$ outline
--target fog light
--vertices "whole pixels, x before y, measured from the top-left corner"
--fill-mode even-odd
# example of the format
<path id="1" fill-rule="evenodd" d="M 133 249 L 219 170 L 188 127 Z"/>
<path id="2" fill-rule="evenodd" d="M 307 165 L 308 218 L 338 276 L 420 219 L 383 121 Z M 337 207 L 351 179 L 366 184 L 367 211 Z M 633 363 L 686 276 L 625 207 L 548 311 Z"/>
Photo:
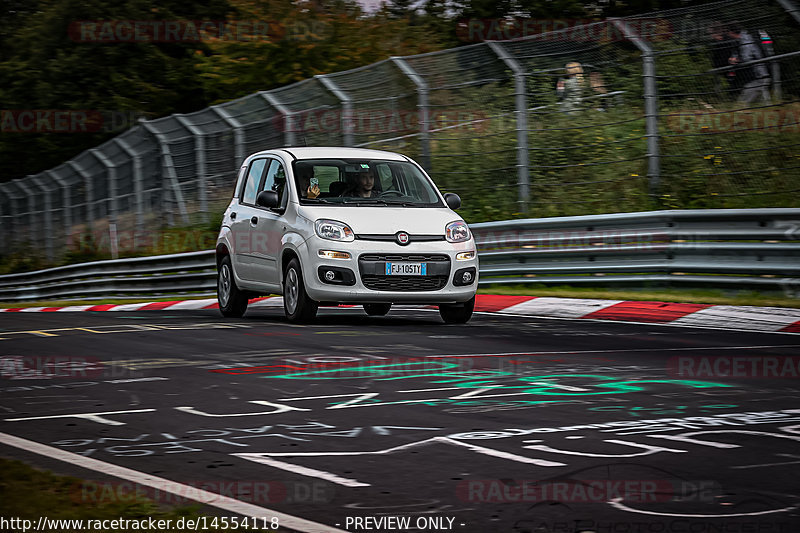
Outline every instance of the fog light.
<path id="1" fill-rule="evenodd" d="M 472 273 L 467 271 L 463 273 L 462 279 L 464 283 L 464 284 L 468 284 L 472 282 L 473 277 Z"/>
<path id="2" fill-rule="evenodd" d="M 325 279 L 329 281 L 333 281 L 335 278 L 335 274 L 333 271 L 329 270 L 325 272 Z"/>
<path id="3" fill-rule="evenodd" d="M 470 260 L 475 258 L 476 252 L 474 251 L 470 251 L 468 252 L 462 252 L 457 254 L 456 256 L 456 260 L 461 261 L 466 260 Z"/>
<path id="4" fill-rule="evenodd" d="M 350 253 L 341 251 L 319 250 L 318 254 L 320 257 L 332 259 L 350 259 L 351 257 Z"/>

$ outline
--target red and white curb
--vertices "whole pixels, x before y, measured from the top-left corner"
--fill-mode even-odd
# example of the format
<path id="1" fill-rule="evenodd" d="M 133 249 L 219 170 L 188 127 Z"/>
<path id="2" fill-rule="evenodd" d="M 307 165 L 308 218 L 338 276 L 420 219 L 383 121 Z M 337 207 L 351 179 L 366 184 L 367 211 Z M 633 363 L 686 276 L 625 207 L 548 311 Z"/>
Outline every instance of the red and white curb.
<path id="1" fill-rule="evenodd" d="M 589 319 L 724 329 L 789 333 L 800 333 L 800 309 L 786 308 L 636 301 L 495 295 L 478 295 L 474 311 L 552 318 Z M 126 304 L 83 305 L 59 307 L 7 308 L 0 311 L 5 312 L 150 311 L 172 311 L 218 309 L 218 304 L 215 298 L 206 299 Z M 249 308 L 280 308 L 284 305 L 282 297 L 267 297 L 250 300 Z"/>

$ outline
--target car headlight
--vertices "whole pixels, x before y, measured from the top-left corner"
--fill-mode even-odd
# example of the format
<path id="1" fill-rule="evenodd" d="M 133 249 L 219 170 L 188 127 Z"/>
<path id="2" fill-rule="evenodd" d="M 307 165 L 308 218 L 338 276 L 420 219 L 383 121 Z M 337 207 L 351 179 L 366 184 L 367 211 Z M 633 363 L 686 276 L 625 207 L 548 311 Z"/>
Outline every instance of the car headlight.
<path id="1" fill-rule="evenodd" d="M 449 223 L 446 227 L 446 240 L 453 243 L 464 242 L 470 239 L 470 231 L 467 225 L 464 221 L 459 220 Z"/>
<path id="2" fill-rule="evenodd" d="M 333 220 L 320 219 L 315 222 L 315 229 L 317 236 L 324 239 L 343 242 L 350 242 L 354 240 L 354 234 L 351 228 L 347 225 L 341 222 Z"/>

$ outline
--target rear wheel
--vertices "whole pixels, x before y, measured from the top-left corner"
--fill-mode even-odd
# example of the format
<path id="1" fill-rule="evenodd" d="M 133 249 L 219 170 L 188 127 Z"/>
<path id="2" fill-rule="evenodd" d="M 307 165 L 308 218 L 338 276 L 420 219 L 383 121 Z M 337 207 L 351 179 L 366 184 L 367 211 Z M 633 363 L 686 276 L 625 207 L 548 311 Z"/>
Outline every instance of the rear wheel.
<path id="1" fill-rule="evenodd" d="M 318 308 L 318 303 L 308 296 L 305 289 L 299 262 L 295 257 L 288 264 L 284 273 L 283 294 L 285 315 L 290 322 L 297 323 L 308 322 L 315 318 Z"/>
<path id="2" fill-rule="evenodd" d="M 388 303 L 371 303 L 369 304 L 364 304 L 363 306 L 366 313 L 371 316 L 384 316 L 390 311 L 392 304 Z"/>
<path id="3" fill-rule="evenodd" d="M 439 305 L 439 311 L 441 316 L 445 323 L 452 324 L 463 324 L 469 321 L 473 313 L 475 302 L 475 295 L 469 300 L 462 304 L 443 304 Z"/>
<path id="4" fill-rule="evenodd" d="M 247 295 L 236 286 L 231 263 L 229 256 L 225 256 L 220 263 L 218 271 L 218 280 L 217 291 L 219 307 L 221 313 L 224 317 L 239 318 L 243 316 L 246 310 L 248 303 Z"/>

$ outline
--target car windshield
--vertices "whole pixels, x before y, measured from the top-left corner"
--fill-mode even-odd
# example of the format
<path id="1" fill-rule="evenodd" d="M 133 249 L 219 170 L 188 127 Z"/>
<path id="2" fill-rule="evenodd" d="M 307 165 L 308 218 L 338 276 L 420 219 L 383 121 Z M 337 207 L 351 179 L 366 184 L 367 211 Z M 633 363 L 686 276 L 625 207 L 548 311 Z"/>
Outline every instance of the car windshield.
<path id="1" fill-rule="evenodd" d="M 344 206 L 393 206 L 440 207 L 444 206 L 434 186 L 415 164 L 409 162 L 372 159 L 315 159 L 313 160 L 298 160 L 293 163 L 295 182 L 301 204 L 316 204 L 320 203 Z"/>

